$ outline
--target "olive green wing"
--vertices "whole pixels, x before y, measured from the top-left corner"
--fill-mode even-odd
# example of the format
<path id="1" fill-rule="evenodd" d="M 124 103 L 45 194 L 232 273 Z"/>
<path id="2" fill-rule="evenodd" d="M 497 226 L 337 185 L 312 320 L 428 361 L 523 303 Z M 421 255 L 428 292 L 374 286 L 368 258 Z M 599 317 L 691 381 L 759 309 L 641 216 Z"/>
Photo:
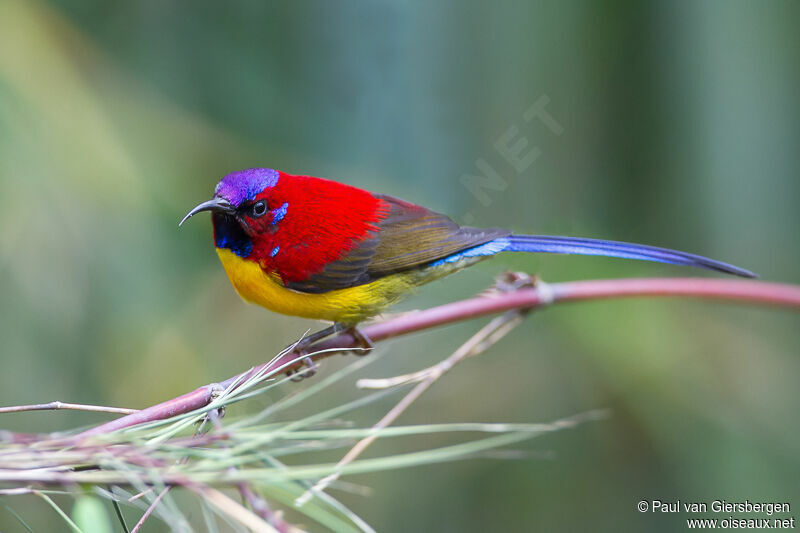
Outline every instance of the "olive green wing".
<path id="1" fill-rule="evenodd" d="M 448 217 L 418 205 L 390 196 L 375 194 L 388 205 L 388 215 L 377 223 L 378 230 L 362 241 L 343 257 L 326 265 L 323 270 L 300 282 L 290 282 L 287 287 L 303 292 L 321 293 L 368 283 L 381 277 L 419 267 L 447 257 L 466 249 L 509 235 L 509 231 L 495 228 L 483 229 L 460 226 Z"/>

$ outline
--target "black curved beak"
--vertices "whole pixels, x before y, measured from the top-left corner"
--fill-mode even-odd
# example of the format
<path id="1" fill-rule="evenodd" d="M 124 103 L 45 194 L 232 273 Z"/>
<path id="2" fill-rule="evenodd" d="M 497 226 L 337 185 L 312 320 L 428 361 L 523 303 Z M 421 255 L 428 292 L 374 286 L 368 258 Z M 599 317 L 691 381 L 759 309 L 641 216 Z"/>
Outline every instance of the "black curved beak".
<path id="1" fill-rule="evenodd" d="M 215 198 L 200 204 L 195 207 L 183 218 L 179 224 L 179 227 L 190 218 L 196 214 L 205 211 L 214 211 L 232 214 L 236 212 L 236 210 L 232 204 L 227 200 L 223 198 Z"/>

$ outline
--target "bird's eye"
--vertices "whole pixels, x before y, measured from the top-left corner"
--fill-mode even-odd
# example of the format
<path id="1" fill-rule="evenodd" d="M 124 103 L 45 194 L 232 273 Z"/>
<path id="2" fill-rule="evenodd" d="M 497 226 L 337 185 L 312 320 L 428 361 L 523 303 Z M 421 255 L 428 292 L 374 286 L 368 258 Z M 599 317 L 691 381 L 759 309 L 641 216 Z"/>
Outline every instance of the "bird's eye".
<path id="1" fill-rule="evenodd" d="M 266 202 L 262 200 L 257 202 L 252 206 L 251 211 L 253 217 L 260 217 L 266 214 L 267 210 L 268 211 Z"/>

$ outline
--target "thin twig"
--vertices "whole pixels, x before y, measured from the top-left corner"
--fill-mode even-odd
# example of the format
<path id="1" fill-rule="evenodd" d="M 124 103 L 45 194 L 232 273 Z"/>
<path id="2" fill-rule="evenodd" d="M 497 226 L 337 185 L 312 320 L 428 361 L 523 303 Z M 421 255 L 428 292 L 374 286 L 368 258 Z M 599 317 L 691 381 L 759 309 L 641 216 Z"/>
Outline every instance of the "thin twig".
<path id="1" fill-rule="evenodd" d="M 277 533 L 277 530 L 254 513 L 216 489 L 206 486 L 190 484 L 185 487 L 194 492 L 203 499 L 213 505 L 218 509 L 248 528 L 257 533 Z M 298 533 L 303 530 L 295 529 Z"/>
<path id="2" fill-rule="evenodd" d="M 92 412 L 101 412 L 126 415 L 132 414 L 139 411 L 135 409 L 131 409 L 103 406 L 69 403 L 58 401 L 53 402 L 37 404 L 13 406 L 4 407 L 0 407 L 0 414 L 32 411 L 55 410 L 74 410 Z"/>
<path id="3" fill-rule="evenodd" d="M 370 324 L 359 328 L 362 334 L 375 342 L 456 322 L 522 308 L 534 308 L 554 303 L 600 299 L 649 296 L 684 297 L 728 301 L 737 301 L 752 304 L 800 309 L 800 286 L 756 281 L 700 278 L 643 278 L 581 281 L 538 286 L 501 294 L 485 295 L 399 316 L 386 321 Z M 219 384 L 206 385 L 186 394 L 90 429 L 76 436 L 80 438 L 107 433 L 140 424 L 168 418 L 204 407 L 211 401 L 213 394 L 220 386 L 224 388 L 238 380 L 260 373 L 267 375 L 273 369 L 296 370 L 304 364 L 294 353 L 287 353 L 245 373 L 233 377 Z M 336 336 L 314 344 L 309 350 L 309 359 L 316 360 L 332 355 L 335 350 L 347 350 L 360 345 L 359 340 L 346 330 Z"/>
<path id="4" fill-rule="evenodd" d="M 288 533 L 292 530 L 292 526 L 282 519 L 281 513 L 273 512 L 268 503 L 253 491 L 247 482 L 242 481 L 236 485 L 239 492 L 242 497 L 250 506 L 255 514 L 268 523 L 279 533 Z M 216 411 L 211 410 L 208 414 L 208 418 L 212 423 L 216 431 L 222 432 L 223 428 L 220 414 Z M 228 468 L 228 472 L 234 472 L 238 470 L 234 465 Z"/>
<path id="5" fill-rule="evenodd" d="M 319 481 L 294 501 L 299 508 L 306 504 L 314 495 L 323 491 L 340 477 L 342 468 L 356 459 L 378 438 L 378 432 L 392 424 L 403 412 L 443 375 L 464 359 L 481 353 L 513 329 L 521 321 L 521 311 L 515 310 L 494 319 L 480 330 L 448 357 L 436 365 L 426 370 L 426 377 L 421 381 L 407 394 L 378 422 L 373 426 L 374 434 L 361 440 L 341 459 L 332 473 Z"/>
<path id="6" fill-rule="evenodd" d="M 113 491 L 109 490 L 110 494 L 114 496 L 111 501 L 117 517 L 124 532 L 125 533 L 131 533 L 128 527 L 118 500 L 113 493 Z"/>
<path id="7" fill-rule="evenodd" d="M 356 386 L 362 389 L 385 389 L 414 382 L 418 382 L 430 377 L 438 378 L 445 370 L 450 370 L 451 366 L 448 366 L 449 358 L 434 365 L 418 371 L 389 378 L 375 379 L 361 379 L 357 381 Z M 521 317 L 516 311 L 512 311 L 500 318 L 498 327 L 493 329 L 483 342 L 475 347 L 472 352 L 464 356 L 464 358 L 478 355 L 517 326 Z M 486 325 L 487 329 L 492 323 Z M 482 333 L 478 332 L 476 336 Z M 459 358 L 456 362 L 462 360 Z"/>
<path id="8" fill-rule="evenodd" d="M 155 489 L 151 487 L 151 488 L 142 491 L 130 497 L 127 501 L 130 503 L 132 503 L 138 500 L 155 491 Z"/>
<path id="9" fill-rule="evenodd" d="M 150 505 L 134 528 L 130 533 L 137 533 L 144 523 L 149 517 L 163 498 L 167 495 L 167 493 L 171 490 L 172 486 L 166 486 Z M 130 498 L 129 501 L 132 502 L 154 490 L 152 486 L 151 488 L 141 492 L 137 495 Z M 203 424 L 200 424 L 192 438 L 196 439 L 202 435 L 203 428 Z M 176 461 L 177 464 L 185 464 L 188 460 L 188 456 L 185 456 Z"/>
<path id="10" fill-rule="evenodd" d="M 69 495 L 73 493 L 67 491 L 53 490 L 37 490 L 30 487 L 18 487 L 20 488 L 4 489 L 0 490 L 0 496 L 9 496 L 28 495 L 33 494 L 37 495 L 40 493 L 44 494 L 48 494 Z"/>
<path id="11" fill-rule="evenodd" d="M 42 498 L 49 506 L 53 508 L 56 512 L 75 533 L 83 533 L 82 531 L 68 515 L 45 493 L 40 491 L 34 490 L 32 493 Z"/>
<path id="12" fill-rule="evenodd" d="M 131 531 L 131 533 L 138 533 L 141 528 L 153 512 L 162 499 L 164 498 L 169 491 L 171 487 L 169 486 L 163 489 L 154 500 L 147 509 L 143 515 Z"/>
<path id="13" fill-rule="evenodd" d="M 4 489 L 0 490 L 0 496 L 12 496 L 34 494 L 34 489 L 27 487 L 18 487 L 20 488 Z"/>
<path id="14" fill-rule="evenodd" d="M 237 483 L 237 488 L 243 498 L 250 506 L 255 514 L 268 523 L 279 533 L 290 533 L 294 528 L 282 518 L 282 512 L 276 512 L 272 510 L 266 501 L 252 490 L 248 483 L 244 482 Z M 299 531 L 296 527 L 293 531 Z"/>
<path id="15" fill-rule="evenodd" d="M 159 503 L 167 494 L 172 488 L 172 486 L 166 486 L 150 505 L 136 524 L 131 533 L 136 533 L 142 526 Z M 154 491 L 156 487 L 150 487 L 149 489 L 141 491 L 138 495 L 132 496 L 128 499 L 129 502 L 133 502 Z M 195 439 L 200 436 L 203 429 L 203 424 L 200 424 L 192 438 Z M 184 464 L 189 460 L 189 456 L 184 456 L 176 461 L 176 464 Z"/>

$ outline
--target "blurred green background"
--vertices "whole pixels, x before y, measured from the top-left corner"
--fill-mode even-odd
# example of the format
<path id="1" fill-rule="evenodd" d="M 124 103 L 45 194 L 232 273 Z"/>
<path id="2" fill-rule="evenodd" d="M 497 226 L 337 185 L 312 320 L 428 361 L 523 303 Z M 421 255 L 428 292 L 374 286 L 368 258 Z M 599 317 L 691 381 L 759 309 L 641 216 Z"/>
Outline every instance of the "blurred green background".
<path id="1" fill-rule="evenodd" d="M 800 98 L 800 3 L 790 2 L 401 1 L 187 2 L 152 0 L 133 2 L 0 0 L 0 406 L 56 400 L 143 407 L 235 373 L 268 358 L 314 324 L 241 303 L 214 255 L 208 217 L 198 217 L 179 231 L 176 223 L 189 208 L 209 197 L 219 176 L 255 165 L 327 177 L 419 202 L 475 225 L 643 242 L 697 252 L 754 270 L 767 280 L 800 282 Z M 374 489 L 372 497 L 335 493 L 379 531 L 683 530 L 685 515 L 638 514 L 639 499 L 787 501 L 800 509 L 799 332 L 796 313 L 689 301 L 631 300 L 562 306 L 537 313 L 495 348 L 442 379 L 400 422 L 545 422 L 595 408 L 610 407 L 612 418 L 525 444 L 532 457 L 521 461 L 475 460 L 349 478 Z M 674 267 L 601 258 L 546 256 L 502 256 L 424 290 L 395 309 L 422 308 L 474 294 L 503 269 L 525 270 L 551 281 L 608 277 L 705 274 Z M 417 370 L 442 359 L 481 324 L 475 321 L 392 342 L 362 375 L 381 377 Z M 53 431 L 104 420 L 103 416 L 62 412 L 3 415 L 0 428 L 18 431 Z M 38 531 L 55 531 L 64 525 L 39 499 L 5 499 Z M 494 146 L 506 134 L 526 140 L 532 159 L 518 172 Z M 476 197 L 461 181 L 482 159 L 502 180 Z M 368 456 L 442 444 L 431 439 L 380 443 Z M 522 116 L 535 102 L 542 102 L 558 128 Z M 383 402 L 359 414 L 358 424 L 371 424 L 392 404 Z M 19 523 L 0 505 L 0 532 L 20 531 Z M 339 401 L 359 395 L 349 384 L 336 390 Z M 326 373 L 353 360 L 339 357 L 322 366 Z M 163 531 L 165 526 L 151 519 L 147 531 Z"/>

